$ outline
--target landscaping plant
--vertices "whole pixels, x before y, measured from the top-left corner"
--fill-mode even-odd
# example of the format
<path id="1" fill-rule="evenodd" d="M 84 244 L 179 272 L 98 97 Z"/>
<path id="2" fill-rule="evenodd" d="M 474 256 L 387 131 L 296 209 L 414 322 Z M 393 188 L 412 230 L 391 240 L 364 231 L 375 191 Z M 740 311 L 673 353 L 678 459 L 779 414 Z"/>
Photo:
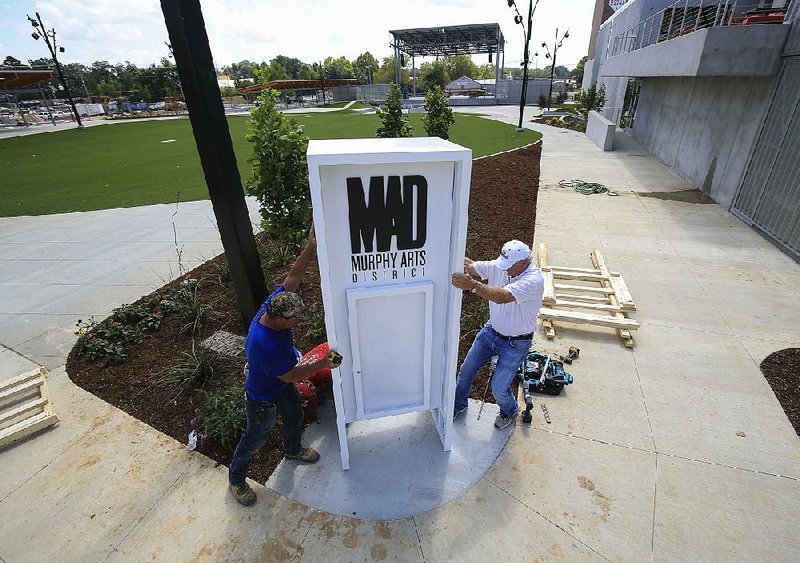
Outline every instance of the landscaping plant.
<path id="1" fill-rule="evenodd" d="M 263 229 L 269 234 L 299 244 L 306 234 L 311 220 L 311 207 L 306 154 L 308 139 L 302 126 L 277 110 L 278 93 L 271 90 L 266 90 L 259 97 L 259 103 L 251 112 L 251 123 L 247 138 L 253 148 L 251 176 L 247 186 L 247 193 L 258 198 Z"/>
<path id="2" fill-rule="evenodd" d="M 542 109 L 549 106 L 548 105 L 547 96 L 546 96 L 542 93 L 540 93 L 538 97 L 538 105 L 540 109 Z"/>
<path id="3" fill-rule="evenodd" d="M 447 140 L 449 137 L 449 130 L 455 121 L 452 109 L 449 107 L 447 98 L 440 87 L 436 84 L 426 93 L 424 105 L 426 113 L 423 119 L 423 125 L 428 136 L 435 136 Z"/>
<path id="4" fill-rule="evenodd" d="M 385 107 L 379 108 L 377 112 L 381 125 L 377 130 L 376 135 L 381 138 L 388 138 L 411 137 L 412 133 L 407 117 L 402 114 L 402 100 L 400 88 L 397 84 L 391 84 Z"/>
<path id="5" fill-rule="evenodd" d="M 201 421 L 207 435 L 210 439 L 232 452 L 246 427 L 246 421 L 242 385 L 234 379 L 222 381 L 218 388 L 208 394 L 201 415 Z"/>
<path id="6" fill-rule="evenodd" d="M 586 90 L 581 92 L 578 97 L 578 109 L 584 116 L 588 116 L 589 111 L 600 111 L 605 105 L 606 100 L 605 91 L 605 86 L 601 83 L 598 88 L 596 81 Z"/>

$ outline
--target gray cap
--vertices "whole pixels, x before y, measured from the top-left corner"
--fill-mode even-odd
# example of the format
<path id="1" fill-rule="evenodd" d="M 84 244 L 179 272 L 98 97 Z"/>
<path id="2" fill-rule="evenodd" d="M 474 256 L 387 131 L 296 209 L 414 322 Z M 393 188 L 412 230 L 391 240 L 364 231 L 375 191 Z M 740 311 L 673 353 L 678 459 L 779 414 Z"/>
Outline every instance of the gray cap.
<path id="1" fill-rule="evenodd" d="M 306 318 L 308 310 L 297 293 L 284 291 L 272 298 L 267 309 L 269 316 L 273 318 L 279 317 L 288 318 L 293 317 Z"/>

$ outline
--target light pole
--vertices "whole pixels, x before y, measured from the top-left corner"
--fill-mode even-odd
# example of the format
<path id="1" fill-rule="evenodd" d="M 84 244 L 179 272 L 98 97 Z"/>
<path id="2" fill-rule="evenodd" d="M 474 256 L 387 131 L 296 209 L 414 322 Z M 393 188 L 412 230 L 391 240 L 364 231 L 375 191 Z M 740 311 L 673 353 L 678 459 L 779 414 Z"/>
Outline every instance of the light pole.
<path id="1" fill-rule="evenodd" d="M 529 6 L 527 26 L 527 31 L 523 22 L 523 18 L 516 6 L 515 0 L 507 0 L 508 6 L 515 9 L 516 14 L 514 18 L 515 23 L 521 25 L 523 30 L 523 34 L 525 39 L 524 43 L 523 74 L 523 81 L 521 90 L 519 122 L 516 131 L 520 132 L 524 130 L 522 125 L 523 121 L 524 106 L 526 102 L 527 91 L 529 56 L 529 45 L 531 37 L 532 27 L 532 18 L 539 0 L 534 4 L 533 0 L 529 0 Z"/>
<path id="2" fill-rule="evenodd" d="M 61 66 L 57 58 L 56 51 L 63 53 L 65 51 L 64 47 L 57 47 L 56 42 L 56 33 L 54 28 L 46 30 L 38 12 L 35 12 L 36 19 L 27 16 L 31 24 L 36 30 L 31 35 L 35 41 L 43 37 L 47 45 L 56 68 L 60 82 L 63 86 L 69 101 L 79 129 L 85 128 L 81 121 L 80 117 L 71 94 L 68 84 L 65 79 Z"/>
<path id="3" fill-rule="evenodd" d="M 558 30 L 556 27 L 554 47 L 552 54 L 552 57 L 545 42 L 542 43 L 542 47 L 546 50 L 545 58 L 552 58 L 552 62 L 551 68 L 548 101 L 548 110 L 550 109 L 551 105 L 553 81 L 554 77 L 554 71 L 556 63 L 557 51 L 562 46 L 563 40 L 569 37 L 568 29 L 559 41 L 558 36 Z"/>

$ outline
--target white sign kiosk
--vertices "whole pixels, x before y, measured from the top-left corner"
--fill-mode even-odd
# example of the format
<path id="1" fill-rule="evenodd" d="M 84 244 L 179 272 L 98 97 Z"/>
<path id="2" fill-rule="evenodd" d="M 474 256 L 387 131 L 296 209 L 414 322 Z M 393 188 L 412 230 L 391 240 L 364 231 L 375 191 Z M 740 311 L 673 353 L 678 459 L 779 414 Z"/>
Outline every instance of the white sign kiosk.
<path id="1" fill-rule="evenodd" d="M 451 273 L 463 271 L 472 151 L 436 137 L 430 138 L 325 140 L 309 142 L 307 154 L 327 336 L 331 349 L 344 354 L 342 366 L 333 371 L 333 386 L 343 469 L 350 469 L 346 429 L 346 423 L 430 409 L 445 451 L 450 450 L 462 292 L 451 286 Z"/>

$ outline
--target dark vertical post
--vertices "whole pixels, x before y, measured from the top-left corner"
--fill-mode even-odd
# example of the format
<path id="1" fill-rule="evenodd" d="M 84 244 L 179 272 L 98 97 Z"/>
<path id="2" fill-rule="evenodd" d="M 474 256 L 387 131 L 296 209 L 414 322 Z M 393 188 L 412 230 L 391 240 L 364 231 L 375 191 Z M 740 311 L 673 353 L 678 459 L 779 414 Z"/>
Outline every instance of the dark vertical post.
<path id="1" fill-rule="evenodd" d="M 71 93 L 69 86 L 63 74 L 62 68 L 57 58 L 56 52 L 55 33 L 52 37 L 54 42 L 51 46 L 50 37 L 45 28 L 41 18 L 38 12 L 35 13 L 40 26 L 39 28 L 50 52 L 58 74 L 59 79 L 63 86 L 67 95 L 72 110 L 79 129 L 83 129 L 84 128 Z"/>
<path id="2" fill-rule="evenodd" d="M 533 0 L 529 0 L 528 26 L 524 52 L 523 71 L 523 81 L 521 93 L 519 122 L 517 131 L 523 131 L 523 115 L 527 94 L 528 71 L 529 59 L 529 45 L 531 37 L 532 29 Z"/>
<path id="3" fill-rule="evenodd" d="M 226 256 L 229 266 L 240 311 L 244 321 L 249 321 L 257 311 L 267 294 L 231 139 L 219 89 L 199 0 L 160 0 L 195 139 Z"/>
<path id="4" fill-rule="evenodd" d="M 552 57 L 553 59 L 551 69 L 549 89 L 548 102 L 548 110 L 551 109 L 552 90 L 553 86 L 554 72 L 558 47 L 558 29 L 556 28 L 554 47 Z"/>

